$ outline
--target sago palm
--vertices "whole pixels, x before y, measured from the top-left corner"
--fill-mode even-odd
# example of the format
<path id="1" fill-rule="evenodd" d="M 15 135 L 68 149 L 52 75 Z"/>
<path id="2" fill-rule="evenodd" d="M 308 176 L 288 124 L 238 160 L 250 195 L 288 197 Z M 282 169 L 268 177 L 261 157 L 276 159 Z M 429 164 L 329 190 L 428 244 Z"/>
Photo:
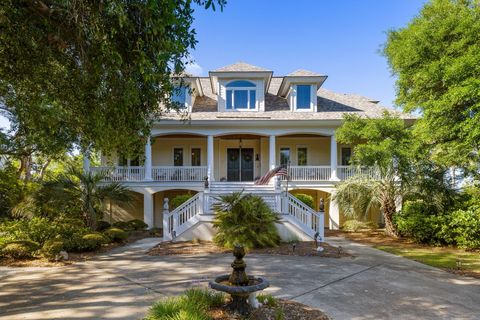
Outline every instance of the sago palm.
<path id="1" fill-rule="evenodd" d="M 214 240 L 217 244 L 226 247 L 231 248 L 237 243 L 244 245 L 247 249 L 261 247 L 270 247 L 278 245 L 280 239 L 275 224 L 280 222 L 278 215 L 269 207 L 261 197 L 245 194 L 245 196 L 240 192 L 222 196 L 217 199 L 218 202 L 214 205 L 215 217 L 213 224 L 217 231 Z"/>
<path id="2" fill-rule="evenodd" d="M 130 191 L 125 187 L 118 183 L 103 183 L 104 174 L 90 172 L 86 173 L 74 167 L 70 167 L 65 173 L 52 180 L 45 182 L 42 187 L 38 195 L 37 199 L 48 202 L 50 206 L 62 210 L 69 210 L 78 211 L 89 227 L 95 230 L 97 226 L 97 222 L 106 210 L 105 203 L 109 201 L 128 203 L 132 201 L 132 197 Z"/>

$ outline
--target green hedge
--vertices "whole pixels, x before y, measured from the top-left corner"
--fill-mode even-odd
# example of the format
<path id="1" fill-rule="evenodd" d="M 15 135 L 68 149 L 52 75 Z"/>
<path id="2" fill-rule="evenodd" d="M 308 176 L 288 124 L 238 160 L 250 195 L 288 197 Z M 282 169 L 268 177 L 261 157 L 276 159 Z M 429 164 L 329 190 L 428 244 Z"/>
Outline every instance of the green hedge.
<path id="1" fill-rule="evenodd" d="M 309 195 L 300 193 L 296 193 L 298 194 L 293 194 L 297 199 L 301 201 L 305 204 L 311 208 L 315 210 L 315 202 L 313 197 Z"/>
<path id="2" fill-rule="evenodd" d="M 458 209 L 439 214 L 431 214 L 429 211 L 429 206 L 421 200 L 415 201 L 406 201 L 401 212 L 394 216 L 394 221 L 400 234 L 421 243 L 437 245 L 453 245 L 469 249 L 473 249 L 480 248 L 480 206 L 473 205 L 466 209 Z"/>
<path id="3" fill-rule="evenodd" d="M 106 230 L 105 229 L 104 234 L 111 240 L 109 241 L 120 242 L 126 240 L 128 237 L 128 232 L 118 228 L 110 228 Z"/>

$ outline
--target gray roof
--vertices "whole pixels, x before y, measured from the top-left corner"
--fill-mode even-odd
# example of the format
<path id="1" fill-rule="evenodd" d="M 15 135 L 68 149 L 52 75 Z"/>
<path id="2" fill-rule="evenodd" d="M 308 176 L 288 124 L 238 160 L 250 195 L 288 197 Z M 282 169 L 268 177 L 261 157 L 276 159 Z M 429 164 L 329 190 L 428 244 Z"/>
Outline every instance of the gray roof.
<path id="1" fill-rule="evenodd" d="M 325 75 L 320 74 L 310 71 L 302 69 L 299 69 L 287 75 L 287 77 L 321 77 Z"/>
<path id="2" fill-rule="evenodd" d="M 338 93 L 322 88 L 318 89 L 317 94 L 317 112 L 292 112 L 285 98 L 278 96 L 278 91 L 280 87 L 283 77 L 272 77 L 268 91 L 265 95 L 265 112 L 259 112 L 238 111 L 234 112 L 217 112 L 217 96 L 212 92 L 209 77 L 201 77 L 200 82 L 203 89 L 204 95 L 196 97 L 192 110 L 191 116 L 191 120 L 213 120 L 222 119 L 226 120 L 230 119 L 237 120 L 241 119 L 245 120 L 260 119 L 283 120 L 342 120 L 345 113 L 354 113 L 362 116 L 374 118 L 381 117 L 383 112 L 387 110 L 391 112 L 396 110 L 388 108 L 365 97 L 355 94 L 348 94 Z M 172 113 L 168 113 L 162 119 L 178 119 L 179 115 Z M 413 115 L 398 112 L 401 118 L 408 119 L 415 119 Z"/>
<path id="3" fill-rule="evenodd" d="M 212 72 L 271 72 L 271 70 L 256 66 L 243 62 L 236 62 L 236 63 L 216 69 Z"/>

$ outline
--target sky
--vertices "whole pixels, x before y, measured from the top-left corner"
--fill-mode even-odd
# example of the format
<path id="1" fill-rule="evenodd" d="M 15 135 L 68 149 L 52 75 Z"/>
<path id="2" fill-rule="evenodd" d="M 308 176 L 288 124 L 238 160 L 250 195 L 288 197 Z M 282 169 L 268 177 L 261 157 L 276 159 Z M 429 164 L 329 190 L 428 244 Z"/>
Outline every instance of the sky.
<path id="1" fill-rule="evenodd" d="M 197 75 L 208 76 L 208 71 L 240 61 L 267 68 L 274 71 L 274 76 L 282 76 L 299 69 L 306 69 L 329 76 L 323 87 L 342 93 L 357 93 L 376 100 L 387 106 L 394 106 L 395 92 L 395 80 L 390 71 L 386 59 L 379 53 L 386 40 L 386 31 L 406 26 L 419 11 L 426 0 L 344 0 L 340 1 L 328 0 L 229 0 L 223 12 L 197 8 L 194 14 L 195 20 L 193 26 L 196 30 L 198 43 L 191 54 L 195 62 L 188 71 Z M 0 128 L 5 128 L 9 123 L 0 115 Z"/>
<path id="2" fill-rule="evenodd" d="M 357 93 L 376 100 L 387 106 L 394 106 L 395 94 L 395 80 L 391 73 L 386 59 L 380 52 L 386 40 L 386 31 L 406 26 L 410 20 L 416 16 L 426 1 L 422 0 L 297 0 L 293 1 L 279 0 L 229 0 L 223 11 L 197 9 L 194 14 L 195 20 L 193 25 L 196 30 L 198 43 L 192 55 L 196 63 L 188 70 L 198 75 L 208 76 L 208 71 L 240 61 L 267 68 L 274 71 L 274 76 L 283 76 L 300 68 L 328 75 L 324 88 L 343 93 Z"/>

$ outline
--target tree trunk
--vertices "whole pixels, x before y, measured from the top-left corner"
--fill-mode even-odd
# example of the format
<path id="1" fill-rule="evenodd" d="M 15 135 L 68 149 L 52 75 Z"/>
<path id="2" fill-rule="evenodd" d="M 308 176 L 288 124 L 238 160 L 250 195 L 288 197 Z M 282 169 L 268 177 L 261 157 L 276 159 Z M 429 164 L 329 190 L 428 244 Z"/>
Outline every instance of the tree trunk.
<path id="1" fill-rule="evenodd" d="M 44 177 L 46 170 L 49 165 L 51 161 L 51 159 L 49 159 L 42 165 L 41 170 L 39 176 L 39 181 L 42 181 Z"/>
<path id="2" fill-rule="evenodd" d="M 385 224 L 386 234 L 390 236 L 397 237 L 399 236 L 394 224 L 393 223 L 393 215 L 395 214 L 396 210 L 395 202 L 392 200 L 384 204 L 383 208 L 383 214 L 385 222 Z"/>

